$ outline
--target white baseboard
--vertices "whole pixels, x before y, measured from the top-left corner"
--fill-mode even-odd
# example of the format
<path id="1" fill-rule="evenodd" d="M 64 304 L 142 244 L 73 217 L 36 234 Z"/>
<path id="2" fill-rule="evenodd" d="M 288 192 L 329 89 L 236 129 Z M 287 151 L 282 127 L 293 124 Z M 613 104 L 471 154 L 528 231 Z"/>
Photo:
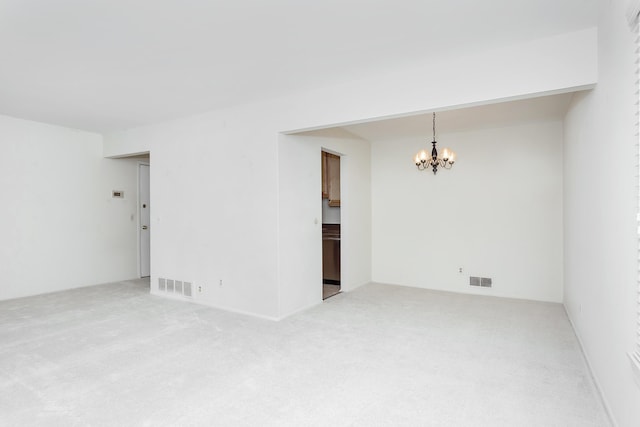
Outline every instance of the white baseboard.
<path id="1" fill-rule="evenodd" d="M 640 387 L 640 353 L 636 352 L 632 352 L 628 353 L 629 358 L 630 358 L 632 369 L 634 373 L 634 378 L 639 387 Z"/>
<path id="2" fill-rule="evenodd" d="M 592 365 L 585 351 L 584 345 L 567 307 L 563 304 L 564 309 L 579 344 L 582 356 L 589 373 L 597 395 L 604 410 L 612 426 L 613 427 L 618 427 L 618 424 L 615 419 L 611 410 L 611 408 L 604 394 L 592 367 Z"/>

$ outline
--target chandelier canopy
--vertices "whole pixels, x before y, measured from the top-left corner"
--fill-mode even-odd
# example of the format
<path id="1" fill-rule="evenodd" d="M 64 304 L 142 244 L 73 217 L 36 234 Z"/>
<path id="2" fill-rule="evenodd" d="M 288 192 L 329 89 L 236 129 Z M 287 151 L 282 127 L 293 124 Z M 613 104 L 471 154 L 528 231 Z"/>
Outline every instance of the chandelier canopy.
<path id="1" fill-rule="evenodd" d="M 439 155 L 438 151 L 436 147 L 435 116 L 435 111 L 433 114 L 433 137 L 431 153 L 430 156 L 426 150 L 422 150 L 414 155 L 414 162 L 419 170 L 426 170 L 431 168 L 435 176 L 439 167 L 446 169 L 451 169 L 451 168 L 455 162 L 456 157 L 456 153 L 445 147 Z"/>

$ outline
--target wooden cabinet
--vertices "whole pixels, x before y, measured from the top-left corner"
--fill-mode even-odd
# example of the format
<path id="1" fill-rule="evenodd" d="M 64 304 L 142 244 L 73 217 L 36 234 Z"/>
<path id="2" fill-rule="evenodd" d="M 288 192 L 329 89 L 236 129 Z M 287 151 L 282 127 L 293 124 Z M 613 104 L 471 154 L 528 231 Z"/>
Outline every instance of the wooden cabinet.
<path id="1" fill-rule="evenodd" d="M 322 151 L 322 199 L 328 199 L 330 207 L 340 207 L 340 157 L 336 155 Z"/>

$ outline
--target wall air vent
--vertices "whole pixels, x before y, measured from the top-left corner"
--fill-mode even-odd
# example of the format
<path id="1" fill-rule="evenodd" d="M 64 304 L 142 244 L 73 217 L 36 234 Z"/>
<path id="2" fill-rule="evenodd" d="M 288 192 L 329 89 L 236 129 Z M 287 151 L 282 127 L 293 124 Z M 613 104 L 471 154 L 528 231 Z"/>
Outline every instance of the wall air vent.
<path id="1" fill-rule="evenodd" d="M 193 295 L 193 289 L 192 282 L 189 282 L 171 279 L 159 278 L 158 281 L 158 290 L 164 292 L 169 293 L 173 293 L 185 296 L 191 298 Z"/>
<path id="2" fill-rule="evenodd" d="M 190 282 L 184 282 L 183 285 L 183 295 L 188 297 L 192 297 L 192 287 Z"/>
<path id="3" fill-rule="evenodd" d="M 470 283 L 469 281 L 470 286 L 475 286 L 492 288 L 492 279 L 490 278 L 477 277 L 471 276 L 470 279 Z"/>

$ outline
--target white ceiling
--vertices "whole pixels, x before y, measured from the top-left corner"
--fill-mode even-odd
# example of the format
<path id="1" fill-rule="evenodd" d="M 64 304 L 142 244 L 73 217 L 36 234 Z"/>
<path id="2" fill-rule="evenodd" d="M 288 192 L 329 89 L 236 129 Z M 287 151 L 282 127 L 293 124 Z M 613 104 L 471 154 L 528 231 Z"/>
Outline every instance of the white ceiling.
<path id="1" fill-rule="evenodd" d="M 356 76 L 371 69 L 389 68 L 437 56 L 455 55 L 470 51 L 595 26 L 597 0 L 321 0 L 55 0 L 0 0 L 0 114 L 8 115 L 100 132 L 127 128 L 331 83 Z"/>
<path id="2" fill-rule="evenodd" d="M 436 112 L 436 130 L 438 134 L 508 126 L 527 123 L 563 119 L 567 111 L 573 95 L 571 92 L 557 95 L 546 96 L 514 101 Z M 424 114 L 369 122 L 341 127 L 349 132 L 366 140 L 373 141 L 398 140 L 420 137 L 432 140 L 433 117 L 431 112 Z"/>

